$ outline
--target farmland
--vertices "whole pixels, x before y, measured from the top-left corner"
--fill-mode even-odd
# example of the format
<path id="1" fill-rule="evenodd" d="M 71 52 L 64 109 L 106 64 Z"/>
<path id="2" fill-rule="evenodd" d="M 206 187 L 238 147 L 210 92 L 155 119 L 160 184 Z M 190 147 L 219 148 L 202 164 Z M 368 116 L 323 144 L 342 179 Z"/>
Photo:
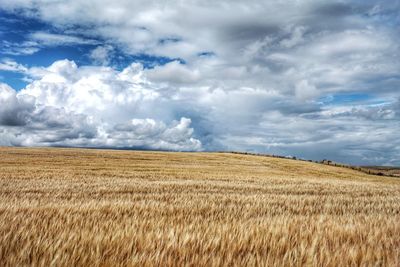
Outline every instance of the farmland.
<path id="1" fill-rule="evenodd" d="M 49 148 L 0 148 L 0 266 L 7 266 L 223 266 L 342 266 L 355 265 L 376 266 L 400 266 L 400 178 L 370 175 L 351 169 L 286 159 L 227 153 L 180 153 Z"/>

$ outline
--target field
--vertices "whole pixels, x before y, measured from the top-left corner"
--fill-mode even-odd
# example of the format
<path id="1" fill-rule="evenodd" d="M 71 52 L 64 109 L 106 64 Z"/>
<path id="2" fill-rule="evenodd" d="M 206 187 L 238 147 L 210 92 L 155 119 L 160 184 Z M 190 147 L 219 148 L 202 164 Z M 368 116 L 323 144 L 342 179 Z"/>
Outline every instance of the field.
<path id="1" fill-rule="evenodd" d="M 366 174 L 349 169 L 295 160 L 225 153 L 176 153 L 38 148 L 0 148 L 0 266 L 242 266 L 400 266 L 400 179 Z"/>
<path id="2" fill-rule="evenodd" d="M 400 167 L 394 167 L 376 166 L 367 166 L 361 168 L 367 171 L 367 172 L 374 173 L 379 175 L 383 175 L 396 177 L 400 177 Z"/>

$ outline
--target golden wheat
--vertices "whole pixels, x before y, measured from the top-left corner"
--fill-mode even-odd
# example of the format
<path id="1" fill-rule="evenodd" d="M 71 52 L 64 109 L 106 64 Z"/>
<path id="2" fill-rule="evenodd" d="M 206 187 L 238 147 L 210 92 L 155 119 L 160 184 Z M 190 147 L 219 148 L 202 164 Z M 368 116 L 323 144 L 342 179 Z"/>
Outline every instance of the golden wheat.
<path id="1" fill-rule="evenodd" d="M 395 178 L 373 176 L 349 169 L 284 159 L 224 153 L 173 153 L 64 149 L 0 148 L 0 266 L 273 266 L 400 266 L 400 181 Z"/>

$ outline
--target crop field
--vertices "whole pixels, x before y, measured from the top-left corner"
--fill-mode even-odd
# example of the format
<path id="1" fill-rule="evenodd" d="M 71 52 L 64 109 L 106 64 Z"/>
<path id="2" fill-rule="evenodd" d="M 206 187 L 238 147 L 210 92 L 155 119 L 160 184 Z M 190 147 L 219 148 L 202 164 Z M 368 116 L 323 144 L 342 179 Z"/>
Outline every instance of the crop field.
<path id="1" fill-rule="evenodd" d="M 400 266 L 400 178 L 370 175 L 349 169 L 295 160 L 225 153 L 180 153 L 44 148 L 0 148 L 0 266 L 360 266 Z"/>
<path id="2" fill-rule="evenodd" d="M 376 166 L 369 166 L 367 167 L 361 167 L 364 169 L 368 172 L 373 173 L 380 175 L 385 175 L 389 176 L 398 177 L 400 178 L 400 167 L 394 167 Z"/>

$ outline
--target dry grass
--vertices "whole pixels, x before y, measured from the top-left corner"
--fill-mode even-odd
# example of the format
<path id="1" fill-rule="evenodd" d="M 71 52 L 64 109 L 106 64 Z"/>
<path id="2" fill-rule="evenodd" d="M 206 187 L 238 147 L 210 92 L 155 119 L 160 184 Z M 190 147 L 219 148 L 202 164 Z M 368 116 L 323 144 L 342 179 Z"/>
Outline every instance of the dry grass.
<path id="1" fill-rule="evenodd" d="M 392 266 L 400 266 L 400 179 L 371 176 L 353 170 L 305 162 L 274 158 L 218 153 L 172 153 L 59 149 L 32 149 L 0 148 L 0 266 L 155 266 Z"/>

